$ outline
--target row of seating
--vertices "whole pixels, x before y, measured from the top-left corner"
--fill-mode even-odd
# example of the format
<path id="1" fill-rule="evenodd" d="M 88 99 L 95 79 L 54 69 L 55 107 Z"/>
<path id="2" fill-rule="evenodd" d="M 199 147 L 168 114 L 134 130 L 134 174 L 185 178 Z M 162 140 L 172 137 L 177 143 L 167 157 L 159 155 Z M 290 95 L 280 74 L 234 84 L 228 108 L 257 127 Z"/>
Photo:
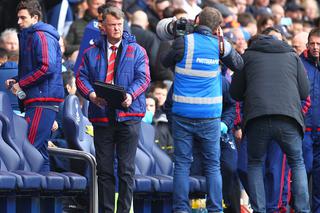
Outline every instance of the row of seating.
<path id="1" fill-rule="evenodd" d="M 155 131 L 152 125 L 142 122 L 139 143 L 135 159 L 136 171 L 134 186 L 134 208 L 135 212 L 171 212 L 172 204 L 173 176 L 173 163 L 169 156 L 164 152 L 154 143 Z M 63 117 L 63 125 L 64 133 L 70 147 L 94 154 L 93 137 L 85 133 L 86 128 L 90 123 L 81 110 L 78 98 L 74 95 L 70 95 L 65 99 Z M 200 176 L 189 177 L 190 189 L 190 196 L 197 197 L 204 197 L 206 192 L 206 182 L 204 177 Z"/>
<path id="2" fill-rule="evenodd" d="M 39 172 L 44 161 L 43 157 L 34 146 L 29 143 L 27 135 L 28 125 L 25 119 L 13 113 L 7 94 L 0 92 L 0 129 L 1 133 L 0 142 L 0 198 L 0 212 L 45 212 L 40 209 L 44 207 L 46 212 L 62 212 L 61 196 L 74 196 L 78 194 L 84 194 L 88 192 L 87 188 L 88 182 L 86 177 L 71 172 L 59 173 L 51 171 L 49 172 Z"/>

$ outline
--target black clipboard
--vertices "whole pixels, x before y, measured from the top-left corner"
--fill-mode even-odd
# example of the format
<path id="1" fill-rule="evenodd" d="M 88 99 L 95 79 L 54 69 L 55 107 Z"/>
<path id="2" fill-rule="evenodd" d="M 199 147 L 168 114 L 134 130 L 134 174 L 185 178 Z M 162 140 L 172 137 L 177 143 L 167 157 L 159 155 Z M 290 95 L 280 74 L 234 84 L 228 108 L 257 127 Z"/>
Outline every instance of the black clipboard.
<path id="1" fill-rule="evenodd" d="M 126 108 L 121 105 L 123 101 L 124 101 L 126 96 L 126 92 L 123 87 L 107 83 L 99 81 L 95 81 L 93 85 L 93 87 L 98 97 L 104 98 L 106 100 L 109 107 L 116 109 L 126 110 Z"/>

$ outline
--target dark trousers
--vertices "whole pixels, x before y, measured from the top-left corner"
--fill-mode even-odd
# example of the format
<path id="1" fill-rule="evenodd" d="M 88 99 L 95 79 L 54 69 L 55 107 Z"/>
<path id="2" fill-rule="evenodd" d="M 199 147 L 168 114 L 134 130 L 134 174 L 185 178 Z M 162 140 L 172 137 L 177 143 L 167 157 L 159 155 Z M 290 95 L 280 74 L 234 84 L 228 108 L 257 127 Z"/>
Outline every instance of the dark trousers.
<path id="1" fill-rule="evenodd" d="M 94 141 L 96 154 L 97 166 L 98 184 L 99 206 L 100 210 L 105 213 L 114 213 L 115 187 L 115 175 L 118 175 L 119 185 L 119 196 L 117 206 L 117 213 L 126 213 L 130 211 L 131 203 L 133 195 L 133 188 L 135 169 L 135 158 L 140 127 L 140 122 L 138 123 L 116 123 L 107 127 L 94 126 Z M 115 151 L 116 149 L 116 155 L 118 162 L 118 169 L 117 167 L 118 174 L 114 174 L 114 169 Z"/>
<path id="2" fill-rule="evenodd" d="M 249 191 L 251 204 L 254 212 L 265 213 L 266 211 L 266 204 L 264 184 L 263 167 L 266 156 L 268 144 L 273 140 L 277 142 L 287 157 L 289 165 L 292 171 L 292 190 L 294 198 L 294 207 L 297 212 L 310 212 L 307 177 L 304 163 L 302 155 L 302 137 L 299 125 L 294 119 L 284 116 L 264 116 L 251 120 L 247 125 L 246 130 L 248 141 L 248 171 Z"/>

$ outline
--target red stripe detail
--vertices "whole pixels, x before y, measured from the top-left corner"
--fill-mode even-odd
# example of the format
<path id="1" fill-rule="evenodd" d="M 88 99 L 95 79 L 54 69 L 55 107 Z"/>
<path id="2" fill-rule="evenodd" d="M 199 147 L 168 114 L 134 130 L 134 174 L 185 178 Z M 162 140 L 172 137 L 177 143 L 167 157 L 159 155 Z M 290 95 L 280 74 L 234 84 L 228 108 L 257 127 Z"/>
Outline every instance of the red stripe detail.
<path id="1" fill-rule="evenodd" d="M 41 116 L 42 111 L 43 109 L 39 107 L 37 107 L 35 111 L 34 118 L 32 122 L 32 127 L 31 125 L 30 132 L 28 138 L 30 143 L 33 144 L 34 144 L 36 136 L 36 135 L 38 128 Z"/>
<path id="2" fill-rule="evenodd" d="M 109 122 L 109 119 L 105 117 L 103 118 L 92 118 L 88 119 L 91 120 L 89 121 L 93 123 L 102 122 Z"/>
<path id="3" fill-rule="evenodd" d="M 310 127 L 306 127 L 305 132 L 311 132 L 312 130 L 312 128 Z M 318 132 L 320 132 L 320 127 L 319 127 L 315 130 Z"/>
<path id="4" fill-rule="evenodd" d="M 311 101 L 310 94 L 305 101 L 305 103 L 302 109 L 302 111 L 305 115 L 307 113 L 310 108 L 311 104 Z"/>
<path id="5" fill-rule="evenodd" d="M 95 47 L 96 46 L 90 46 L 89 48 L 85 49 L 82 55 L 82 57 L 81 62 L 77 71 L 76 80 L 77 87 L 80 89 L 83 94 L 88 95 L 89 95 L 90 90 L 87 88 L 80 78 L 80 69 L 83 67 L 84 63 L 84 59 L 85 53 L 89 51 L 91 49 Z"/>
<path id="6" fill-rule="evenodd" d="M 65 100 L 58 98 L 30 98 L 32 99 L 28 99 L 24 101 L 24 105 L 26 105 L 36 102 L 62 102 Z"/>
<path id="7" fill-rule="evenodd" d="M 282 197 L 284 185 L 285 174 L 286 164 L 286 156 L 287 155 L 283 154 L 283 159 L 282 163 L 281 176 L 280 188 L 280 192 L 278 204 L 278 208 L 280 209 L 282 205 L 283 199 Z"/>
<path id="8" fill-rule="evenodd" d="M 120 117 L 128 117 L 132 116 L 137 117 L 144 117 L 145 113 L 129 113 L 121 112 L 117 115 Z"/>
<path id="9" fill-rule="evenodd" d="M 37 31 L 38 36 L 39 35 L 41 43 L 42 55 L 42 65 L 40 69 L 35 72 L 30 76 L 25 79 L 20 80 L 18 84 L 22 87 L 28 86 L 27 85 L 32 83 L 41 77 L 47 72 L 49 65 L 48 50 L 48 46 L 46 38 L 43 32 L 39 31 Z"/>
<path id="10" fill-rule="evenodd" d="M 135 100 L 140 94 L 146 90 L 150 82 L 150 72 L 148 64 L 149 64 L 149 60 L 146 52 L 145 49 L 140 46 L 139 46 L 143 52 L 144 53 L 145 63 L 145 70 L 146 78 L 144 83 L 135 91 L 134 91 L 132 95 Z"/>
<path id="11" fill-rule="evenodd" d="M 236 125 L 236 126 L 241 124 L 241 113 L 240 102 L 236 102 L 236 116 L 234 121 L 234 125 Z"/>

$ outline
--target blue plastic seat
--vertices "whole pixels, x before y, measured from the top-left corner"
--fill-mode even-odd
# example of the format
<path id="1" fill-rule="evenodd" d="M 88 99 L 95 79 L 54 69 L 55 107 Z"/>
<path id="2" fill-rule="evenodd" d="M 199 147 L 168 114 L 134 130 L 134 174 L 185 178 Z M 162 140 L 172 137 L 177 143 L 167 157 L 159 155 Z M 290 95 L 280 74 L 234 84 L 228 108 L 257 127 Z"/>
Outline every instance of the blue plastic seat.
<path id="1" fill-rule="evenodd" d="M 42 156 L 38 150 L 34 146 L 29 143 L 27 135 L 28 125 L 26 121 L 22 118 L 13 113 L 9 100 L 6 94 L 0 92 L 0 119 L 3 125 L 3 139 L 14 151 L 16 155 L 11 155 L 11 159 L 5 162 L 10 162 L 14 156 L 15 165 L 11 164 L 6 164 L 8 170 L 16 174 L 19 188 L 28 188 L 32 187 L 39 188 L 46 190 L 63 191 L 61 190 L 69 189 L 74 190 L 73 186 L 71 182 L 77 182 L 75 190 L 83 190 L 86 189 L 87 179 L 82 176 L 74 174 L 74 176 L 69 177 L 63 174 L 54 172 L 39 172 L 44 161 Z M 40 188 L 38 184 L 38 183 L 40 179 Z"/>

